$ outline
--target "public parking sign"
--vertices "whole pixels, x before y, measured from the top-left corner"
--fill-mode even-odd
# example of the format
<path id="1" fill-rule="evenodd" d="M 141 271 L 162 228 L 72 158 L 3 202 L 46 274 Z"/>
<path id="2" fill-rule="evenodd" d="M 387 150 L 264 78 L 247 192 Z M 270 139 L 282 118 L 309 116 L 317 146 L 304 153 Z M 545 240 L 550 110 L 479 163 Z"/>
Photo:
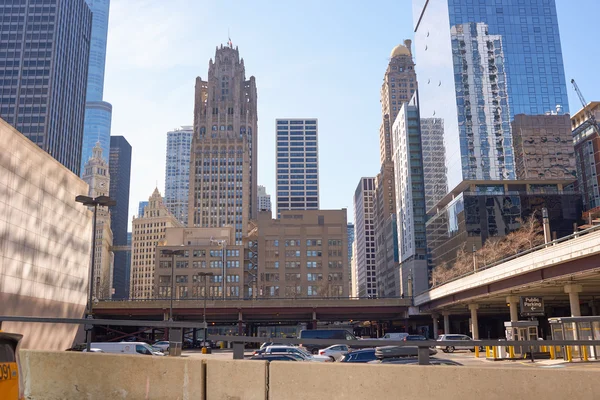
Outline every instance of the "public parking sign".
<path id="1" fill-rule="evenodd" d="M 545 316 L 543 297 L 521 296 L 520 299 L 520 314 L 523 316 Z"/>

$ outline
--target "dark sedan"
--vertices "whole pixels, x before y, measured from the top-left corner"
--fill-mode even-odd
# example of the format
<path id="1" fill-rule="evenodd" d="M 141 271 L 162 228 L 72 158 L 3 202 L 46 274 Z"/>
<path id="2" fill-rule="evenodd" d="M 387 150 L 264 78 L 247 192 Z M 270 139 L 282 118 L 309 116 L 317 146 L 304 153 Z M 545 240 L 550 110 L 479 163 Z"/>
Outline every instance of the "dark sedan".
<path id="1" fill-rule="evenodd" d="M 374 360 L 378 360 L 375 356 L 375 348 L 368 348 L 366 349 L 362 349 L 353 351 L 343 356 L 338 362 L 357 363 L 367 363 Z"/>

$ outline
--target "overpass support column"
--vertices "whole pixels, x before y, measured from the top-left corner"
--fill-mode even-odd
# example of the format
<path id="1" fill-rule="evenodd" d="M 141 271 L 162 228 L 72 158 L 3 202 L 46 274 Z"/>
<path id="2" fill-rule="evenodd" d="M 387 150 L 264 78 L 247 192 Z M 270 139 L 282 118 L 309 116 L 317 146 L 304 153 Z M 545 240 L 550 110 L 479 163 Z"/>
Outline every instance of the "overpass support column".
<path id="1" fill-rule="evenodd" d="M 444 311 L 442 312 L 444 323 L 444 334 L 450 334 L 450 322 L 449 318 L 450 314 L 448 311 Z"/>
<path id="2" fill-rule="evenodd" d="M 571 315 L 574 317 L 581 316 L 580 304 L 579 299 L 579 293 L 583 291 L 582 285 L 576 284 L 567 284 L 564 288 L 565 293 L 569 294 L 570 307 L 571 311 Z"/>
<path id="3" fill-rule="evenodd" d="M 478 323 L 477 312 L 479 305 L 477 304 L 469 304 L 469 309 L 471 312 L 471 330 L 474 341 L 479 339 Z"/>
<path id="4" fill-rule="evenodd" d="M 432 313 L 433 325 L 433 338 L 437 340 L 438 336 L 438 329 L 439 331 L 438 323 L 438 319 L 439 315 L 434 313 L 433 315 Z"/>
<path id="5" fill-rule="evenodd" d="M 317 329 L 317 314 L 315 309 L 313 309 L 312 314 L 312 329 Z"/>
<path id="6" fill-rule="evenodd" d="M 505 299 L 509 305 L 510 309 L 510 321 L 512 322 L 516 322 L 519 320 L 518 313 L 518 309 L 519 297 L 515 296 L 509 296 Z"/>

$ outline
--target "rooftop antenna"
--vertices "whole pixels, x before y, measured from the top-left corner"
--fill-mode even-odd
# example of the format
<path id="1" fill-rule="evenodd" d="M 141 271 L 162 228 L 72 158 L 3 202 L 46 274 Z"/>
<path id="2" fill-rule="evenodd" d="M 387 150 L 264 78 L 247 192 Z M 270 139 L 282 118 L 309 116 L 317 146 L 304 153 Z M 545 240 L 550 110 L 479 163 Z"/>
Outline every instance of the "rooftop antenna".
<path id="1" fill-rule="evenodd" d="M 228 44 L 230 48 L 233 48 L 231 39 L 230 36 L 230 32 L 228 27 Z"/>

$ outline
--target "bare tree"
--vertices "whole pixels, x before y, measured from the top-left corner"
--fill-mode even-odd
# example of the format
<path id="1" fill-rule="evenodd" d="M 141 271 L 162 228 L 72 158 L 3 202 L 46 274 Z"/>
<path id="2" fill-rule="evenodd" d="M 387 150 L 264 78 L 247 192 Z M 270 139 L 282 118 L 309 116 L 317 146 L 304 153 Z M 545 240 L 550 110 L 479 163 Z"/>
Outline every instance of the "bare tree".
<path id="1" fill-rule="evenodd" d="M 445 262 L 434 268 L 432 272 L 432 279 L 434 286 L 442 284 L 457 277 L 465 275 L 473 271 L 474 267 L 473 255 L 475 258 L 475 265 L 477 269 L 487 266 L 511 256 L 533 248 L 544 243 L 543 231 L 542 226 L 535 212 L 527 218 L 523 220 L 519 219 L 521 226 L 518 230 L 511 232 L 502 239 L 490 238 L 485 242 L 484 246 L 474 253 L 465 250 L 465 244 L 462 245 L 457 252 L 456 258 L 453 266 L 450 266 Z"/>

